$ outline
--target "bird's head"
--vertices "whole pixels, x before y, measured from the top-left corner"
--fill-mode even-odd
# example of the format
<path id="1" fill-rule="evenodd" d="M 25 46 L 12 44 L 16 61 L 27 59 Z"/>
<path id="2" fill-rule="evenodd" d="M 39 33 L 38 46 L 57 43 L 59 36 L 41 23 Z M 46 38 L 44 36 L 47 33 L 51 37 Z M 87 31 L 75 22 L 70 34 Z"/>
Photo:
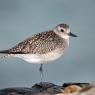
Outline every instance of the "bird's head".
<path id="1" fill-rule="evenodd" d="M 70 28 L 69 25 L 65 24 L 60 24 L 58 25 L 54 28 L 54 32 L 63 38 L 68 39 L 71 35 L 72 37 L 76 37 L 78 36 L 70 32 Z"/>

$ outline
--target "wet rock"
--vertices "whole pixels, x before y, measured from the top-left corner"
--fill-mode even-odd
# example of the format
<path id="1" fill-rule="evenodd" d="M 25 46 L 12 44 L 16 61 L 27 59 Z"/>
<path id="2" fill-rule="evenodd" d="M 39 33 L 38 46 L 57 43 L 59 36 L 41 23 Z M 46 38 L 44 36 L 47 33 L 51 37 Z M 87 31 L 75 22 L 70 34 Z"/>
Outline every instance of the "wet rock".
<path id="1" fill-rule="evenodd" d="M 0 95 L 95 95 L 95 86 L 92 85 L 88 83 L 64 83 L 62 86 L 56 85 L 52 83 L 44 82 L 40 82 L 42 83 L 38 83 L 29 88 L 23 87 L 8 88 L 7 88 L 0 90 Z"/>

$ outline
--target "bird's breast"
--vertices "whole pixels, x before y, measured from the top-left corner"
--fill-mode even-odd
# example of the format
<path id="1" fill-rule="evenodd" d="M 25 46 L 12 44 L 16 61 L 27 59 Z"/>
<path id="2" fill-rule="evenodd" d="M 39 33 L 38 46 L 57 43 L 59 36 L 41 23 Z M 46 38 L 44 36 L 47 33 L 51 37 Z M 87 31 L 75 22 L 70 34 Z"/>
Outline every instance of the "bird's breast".
<path id="1" fill-rule="evenodd" d="M 46 54 L 43 54 L 41 55 L 42 57 L 46 62 L 55 60 L 61 57 L 63 54 L 65 50 L 61 48 L 57 49 Z"/>

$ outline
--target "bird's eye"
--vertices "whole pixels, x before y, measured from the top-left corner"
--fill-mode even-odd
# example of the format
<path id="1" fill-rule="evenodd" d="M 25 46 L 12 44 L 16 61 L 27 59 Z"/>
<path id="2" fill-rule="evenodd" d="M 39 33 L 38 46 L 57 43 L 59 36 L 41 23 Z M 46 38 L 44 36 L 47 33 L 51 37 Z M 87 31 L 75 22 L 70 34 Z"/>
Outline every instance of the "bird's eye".
<path id="1" fill-rule="evenodd" d="M 64 32 L 64 29 L 61 29 L 61 32 Z"/>

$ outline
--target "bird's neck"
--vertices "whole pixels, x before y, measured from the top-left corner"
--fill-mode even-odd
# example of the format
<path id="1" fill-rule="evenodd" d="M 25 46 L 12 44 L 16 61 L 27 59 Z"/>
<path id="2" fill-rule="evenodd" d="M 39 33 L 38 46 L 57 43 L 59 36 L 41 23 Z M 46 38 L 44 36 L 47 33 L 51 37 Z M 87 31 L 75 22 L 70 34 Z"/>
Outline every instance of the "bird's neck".
<path id="1" fill-rule="evenodd" d="M 67 45 L 68 47 L 69 45 L 69 38 L 62 38 L 66 41 Z"/>

